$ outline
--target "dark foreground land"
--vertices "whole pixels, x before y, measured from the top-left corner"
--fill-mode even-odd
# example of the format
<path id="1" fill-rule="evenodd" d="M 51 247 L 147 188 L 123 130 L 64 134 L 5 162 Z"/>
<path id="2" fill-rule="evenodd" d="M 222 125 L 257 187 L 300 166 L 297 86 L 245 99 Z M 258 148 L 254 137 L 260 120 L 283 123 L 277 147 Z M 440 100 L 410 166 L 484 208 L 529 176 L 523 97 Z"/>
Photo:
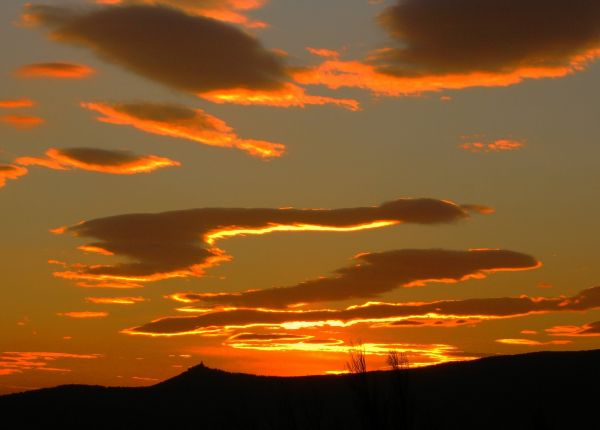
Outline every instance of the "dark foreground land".
<path id="1" fill-rule="evenodd" d="M 544 352 L 521 355 L 491 357 L 473 361 L 400 371 L 372 372 L 362 375 L 316 376 L 285 378 L 228 373 L 198 365 L 175 377 L 150 387 L 140 388 L 109 388 L 97 386 L 61 386 L 0 397 L 0 413 L 3 425 L 13 421 L 9 428 L 36 428 L 133 429 L 137 428 L 186 429 L 398 429 L 600 429 L 600 350 L 575 352 Z"/>

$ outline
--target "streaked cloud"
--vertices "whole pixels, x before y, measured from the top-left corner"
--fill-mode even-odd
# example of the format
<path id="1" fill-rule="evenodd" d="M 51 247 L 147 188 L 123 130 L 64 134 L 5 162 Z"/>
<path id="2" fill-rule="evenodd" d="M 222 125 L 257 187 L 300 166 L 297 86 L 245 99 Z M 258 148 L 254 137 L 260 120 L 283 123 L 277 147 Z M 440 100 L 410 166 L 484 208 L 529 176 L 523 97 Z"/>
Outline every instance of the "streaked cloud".
<path id="1" fill-rule="evenodd" d="M 59 277 L 88 282 L 148 282 L 166 279 L 203 276 L 206 269 L 232 258 L 216 246 L 216 242 L 229 237 L 266 234 L 273 232 L 303 232 L 316 231 L 347 232 L 377 228 L 403 223 L 429 224 L 446 223 L 468 218 L 469 212 L 452 202 L 432 199 L 399 199 L 379 206 L 336 209 L 205 208 L 150 214 L 129 214 L 86 221 L 73 226 L 53 230 L 57 233 L 67 233 L 80 237 L 94 238 L 95 242 L 84 244 L 98 248 L 130 261 L 111 265 L 93 265 L 77 264 L 54 274 Z"/>
<path id="2" fill-rule="evenodd" d="M 229 307 L 221 309 L 200 309 L 198 315 L 165 317 L 125 331 L 125 333 L 151 336 L 204 335 L 229 335 L 233 333 L 259 327 L 287 330 L 294 330 L 312 327 L 347 327 L 359 324 L 381 327 L 417 327 L 428 326 L 451 327 L 468 324 L 476 324 L 483 321 L 511 318 L 554 312 L 573 312 L 600 309 L 600 287 L 591 287 L 571 297 L 531 297 L 523 295 L 518 297 L 481 298 L 410 303 L 392 303 L 370 302 L 340 310 L 325 309 L 321 310 L 250 308 Z"/>
<path id="3" fill-rule="evenodd" d="M 72 79 L 80 79 L 88 77 L 96 72 L 90 67 L 85 65 L 79 64 L 59 62 L 50 62 L 48 63 L 36 63 L 23 66 L 16 70 L 15 75 L 22 78 L 49 78 Z"/>
<path id="4" fill-rule="evenodd" d="M 600 321 L 597 321 L 589 323 L 580 326 L 573 325 L 555 326 L 545 330 L 547 333 L 553 336 L 578 337 L 595 337 L 600 336 Z"/>
<path id="5" fill-rule="evenodd" d="M 170 104 L 144 103 L 82 103 L 81 107 L 98 112 L 102 115 L 97 120 L 107 123 L 119 125 L 128 125 L 149 133 L 194 141 L 206 145 L 241 149 L 254 156 L 264 158 L 278 157 L 282 155 L 285 149 L 285 145 L 266 141 L 240 138 L 231 127 L 222 120 L 199 109 L 193 109 L 178 105 Z"/>
<path id="6" fill-rule="evenodd" d="M 15 163 L 27 166 L 38 166 L 58 170 L 64 170 L 77 169 L 112 174 L 119 174 L 128 175 L 142 173 L 148 173 L 161 168 L 180 165 L 179 162 L 166 158 L 153 155 L 145 156 L 139 156 L 129 151 L 117 150 L 109 150 L 94 148 L 66 148 L 62 149 L 50 148 L 46 153 L 46 158 L 26 157 L 16 158 Z"/>
<path id="7" fill-rule="evenodd" d="M 212 305 L 229 305 L 239 307 L 256 307 L 277 308 L 319 302 L 372 298 L 400 287 L 408 287 L 423 286 L 431 282 L 454 283 L 471 279 L 485 278 L 489 273 L 504 271 L 527 270 L 539 267 L 540 263 L 531 256 L 513 251 L 484 249 L 464 251 L 458 251 L 438 249 L 409 249 L 375 253 L 367 253 L 356 256 L 352 265 L 336 270 L 334 277 L 323 277 L 288 287 L 279 287 L 235 293 L 203 294 L 176 294 L 172 298 L 187 303 L 200 302 Z"/>
<path id="8" fill-rule="evenodd" d="M 505 338 L 503 339 L 497 339 L 496 342 L 504 344 L 512 345 L 525 346 L 532 346 L 537 347 L 535 346 L 558 345 L 565 345 L 571 343 L 571 341 L 567 340 L 538 341 L 536 340 L 521 338 Z"/>
<path id="9" fill-rule="evenodd" d="M 55 362 L 66 360 L 87 360 L 100 358 L 102 356 L 98 354 L 77 354 L 61 352 L 2 352 L 0 355 L 0 376 L 20 373 L 31 370 L 55 372 L 69 372 L 70 368 L 60 367 L 56 367 Z"/>
<path id="10" fill-rule="evenodd" d="M 0 188 L 5 186 L 7 180 L 15 180 L 22 176 L 27 175 L 28 169 L 17 165 L 9 164 L 0 164 Z"/>
<path id="11" fill-rule="evenodd" d="M 89 297 L 85 298 L 85 301 L 90 303 L 97 304 L 109 304 L 128 305 L 146 301 L 144 297 L 137 296 L 135 297 Z"/>
<path id="12" fill-rule="evenodd" d="M 28 98 L 21 98 L 19 99 L 10 99 L 0 100 L 0 108 L 14 109 L 15 108 L 27 108 L 35 106 L 36 103 L 32 100 Z"/>
<path id="13" fill-rule="evenodd" d="M 6 115 L 0 116 L 0 122 L 10 125 L 18 129 L 30 129 L 39 126 L 46 121 L 42 118 L 37 116 L 29 115 L 15 114 Z"/>
<path id="14" fill-rule="evenodd" d="M 526 145 L 523 141 L 511 139 L 498 139 L 491 141 L 471 141 L 460 144 L 459 148 L 467 151 L 476 153 L 487 152 L 492 152 L 513 151 L 521 149 Z"/>
<path id="15" fill-rule="evenodd" d="M 56 314 L 59 316 L 67 317 L 77 319 L 103 318 L 108 316 L 108 313 L 103 311 L 70 311 Z"/>

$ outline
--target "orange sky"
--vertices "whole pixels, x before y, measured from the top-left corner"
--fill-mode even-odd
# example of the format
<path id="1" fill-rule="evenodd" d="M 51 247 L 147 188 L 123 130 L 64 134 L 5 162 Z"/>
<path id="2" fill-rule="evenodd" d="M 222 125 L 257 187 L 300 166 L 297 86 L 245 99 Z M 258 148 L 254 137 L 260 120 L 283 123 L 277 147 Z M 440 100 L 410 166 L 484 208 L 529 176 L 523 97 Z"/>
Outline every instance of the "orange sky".
<path id="1" fill-rule="evenodd" d="M 80 0 L 70 3 L 11 1 L 2 3 L 0 105 L 0 199 L 3 211 L 1 261 L 4 291 L 0 321 L 0 394 L 65 383 L 144 386 L 174 375 L 199 362 L 226 370 L 277 375 L 323 374 L 343 371 L 352 344 L 363 343 L 369 369 L 384 369 L 388 350 L 405 351 L 414 366 L 539 350 L 580 350 L 600 347 L 600 269 L 596 263 L 600 181 L 597 116 L 600 106 L 595 93 L 600 77 L 600 7 L 594 2 L 491 0 L 486 8 L 477 0 L 464 0 L 454 9 L 442 2 L 342 0 L 297 2 L 292 0 Z M 497 2 L 512 12 L 503 16 L 493 13 Z"/>

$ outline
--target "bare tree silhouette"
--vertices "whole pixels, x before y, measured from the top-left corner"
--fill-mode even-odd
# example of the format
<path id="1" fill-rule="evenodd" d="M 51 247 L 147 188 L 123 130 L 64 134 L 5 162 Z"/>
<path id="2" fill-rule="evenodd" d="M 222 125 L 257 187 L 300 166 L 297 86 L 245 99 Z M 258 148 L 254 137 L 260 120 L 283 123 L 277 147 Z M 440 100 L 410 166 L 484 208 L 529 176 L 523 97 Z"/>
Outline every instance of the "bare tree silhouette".
<path id="1" fill-rule="evenodd" d="M 408 429 L 412 427 L 412 419 L 409 392 L 409 377 L 410 361 L 406 352 L 395 350 L 389 350 L 386 362 L 391 368 L 394 373 L 393 382 L 393 387 L 395 398 L 395 407 L 392 408 L 393 414 L 392 420 L 398 424 L 397 429 Z"/>

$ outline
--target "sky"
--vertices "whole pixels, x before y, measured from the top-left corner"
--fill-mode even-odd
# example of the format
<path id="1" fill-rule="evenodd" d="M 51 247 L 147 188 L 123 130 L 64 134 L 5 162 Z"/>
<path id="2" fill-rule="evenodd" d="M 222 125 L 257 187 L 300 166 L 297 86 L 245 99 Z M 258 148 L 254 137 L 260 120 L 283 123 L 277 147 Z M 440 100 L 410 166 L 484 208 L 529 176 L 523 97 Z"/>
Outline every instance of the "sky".
<path id="1" fill-rule="evenodd" d="M 363 344 L 369 370 L 384 369 L 388 350 L 405 351 L 412 366 L 542 350 L 580 350 L 600 347 L 600 293 L 597 238 L 600 213 L 599 125 L 600 45 L 600 5 L 593 0 L 458 0 L 451 3 L 440 0 L 99 0 L 62 2 L 6 0 L 0 3 L 0 195 L 1 209 L 0 394 L 69 383 L 135 386 L 154 384 L 200 362 L 229 371 L 273 375 L 342 373 L 352 345 Z"/>

